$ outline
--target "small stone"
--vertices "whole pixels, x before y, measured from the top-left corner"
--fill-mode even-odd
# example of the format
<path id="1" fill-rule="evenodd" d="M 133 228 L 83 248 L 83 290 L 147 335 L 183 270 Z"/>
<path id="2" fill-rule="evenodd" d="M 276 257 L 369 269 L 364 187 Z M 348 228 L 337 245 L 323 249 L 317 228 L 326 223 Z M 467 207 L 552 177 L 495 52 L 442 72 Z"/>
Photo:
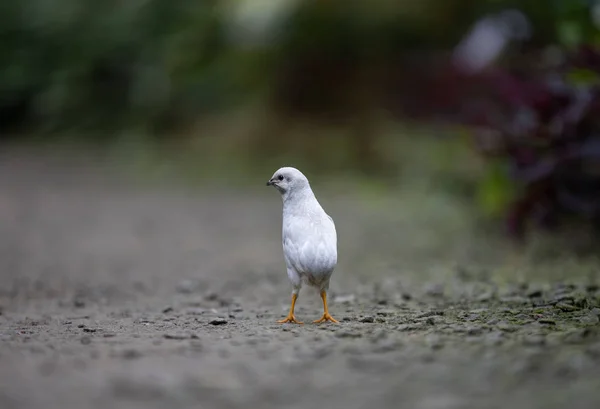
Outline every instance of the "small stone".
<path id="1" fill-rule="evenodd" d="M 414 318 L 423 318 L 435 316 L 443 316 L 444 314 L 444 312 L 442 311 L 438 311 L 434 310 L 432 311 L 428 311 L 418 315 Z"/>
<path id="2" fill-rule="evenodd" d="M 444 286 L 441 284 L 428 284 L 425 288 L 425 294 L 429 296 L 436 297 L 440 297 L 444 295 Z"/>
<path id="3" fill-rule="evenodd" d="M 574 305 L 582 309 L 590 307 L 590 303 L 589 299 L 585 296 L 581 294 L 578 294 L 574 300 Z"/>
<path id="4" fill-rule="evenodd" d="M 414 323 L 412 324 L 402 324 L 396 327 L 397 332 L 398 331 L 409 331 L 420 330 L 425 328 L 425 325 L 422 323 Z"/>
<path id="5" fill-rule="evenodd" d="M 498 323 L 497 327 L 500 331 L 507 332 L 514 332 L 518 331 L 519 327 L 515 325 L 512 325 L 508 323 L 504 322 L 499 322 L 501 323 Z"/>
<path id="6" fill-rule="evenodd" d="M 85 301 L 79 298 L 76 298 L 73 302 L 74 307 L 78 308 L 82 308 L 86 306 Z"/>
<path id="7" fill-rule="evenodd" d="M 591 314 L 598 316 L 600 316 L 600 308 L 596 307 L 594 308 L 592 308 L 590 312 L 591 312 Z"/>
<path id="8" fill-rule="evenodd" d="M 478 296 L 477 296 L 476 300 L 480 302 L 486 302 L 492 300 L 495 296 L 495 294 L 491 292 L 486 292 L 482 294 L 481 294 Z"/>
<path id="9" fill-rule="evenodd" d="M 570 312 L 577 311 L 578 309 L 576 306 L 567 304 L 562 302 L 557 304 L 556 303 L 556 308 L 557 308 L 564 312 Z"/>
<path id="10" fill-rule="evenodd" d="M 551 325 L 556 325 L 556 321 L 554 319 L 548 318 L 540 318 L 538 321 L 538 323 L 542 324 Z"/>
<path id="11" fill-rule="evenodd" d="M 143 355 L 142 354 L 139 350 L 133 349 L 127 349 L 123 351 L 121 355 L 124 359 L 136 359 L 141 357 Z"/>
<path id="12" fill-rule="evenodd" d="M 210 321 L 209 324 L 214 325 L 224 325 L 228 323 L 228 322 L 226 319 L 222 318 L 217 318 Z"/>
<path id="13" fill-rule="evenodd" d="M 387 310 L 383 311 L 378 311 L 377 314 L 379 316 L 390 316 L 394 314 L 394 312 L 392 311 Z"/>
<path id="14" fill-rule="evenodd" d="M 193 293 L 195 291 L 196 287 L 195 283 L 194 283 L 190 280 L 181 280 L 177 285 L 176 290 L 178 293 L 187 294 Z"/>
<path id="15" fill-rule="evenodd" d="M 104 333 L 103 336 L 105 338 L 109 338 L 117 336 L 115 335 L 117 334 L 110 332 L 106 332 L 108 333 Z"/>
<path id="16" fill-rule="evenodd" d="M 197 307 L 193 307 L 191 308 L 187 308 L 184 312 L 188 315 L 201 315 L 205 314 L 207 310 Z"/>
<path id="17" fill-rule="evenodd" d="M 97 329 L 93 328 L 83 328 L 83 331 L 89 333 L 93 333 L 97 332 Z"/>
<path id="18" fill-rule="evenodd" d="M 527 297 L 532 298 L 537 298 L 541 297 L 543 293 L 541 289 L 536 288 L 532 288 L 526 293 Z"/>
<path id="19" fill-rule="evenodd" d="M 81 338 L 80 342 L 84 345 L 89 345 L 91 342 L 91 338 L 89 336 L 85 336 Z"/>
<path id="20" fill-rule="evenodd" d="M 165 314 L 169 313 L 173 311 L 173 308 L 170 306 L 165 307 L 162 311 L 162 313 L 166 313 Z"/>
<path id="21" fill-rule="evenodd" d="M 580 317 L 580 321 L 582 324 L 589 325 L 594 325 L 599 323 L 599 318 L 598 316 L 591 313 L 590 313 Z"/>
<path id="22" fill-rule="evenodd" d="M 575 295 L 569 292 L 570 293 L 560 293 L 555 295 L 552 300 L 556 303 L 562 303 L 573 304 L 575 299 Z"/>
<path id="23" fill-rule="evenodd" d="M 518 296 L 508 296 L 500 298 L 502 299 L 499 300 L 504 303 L 513 304 L 529 304 L 530 300 L 524 297 Z"/>
<path id="24" fill-rule="evenodd" d="M 163 335 L 165 337 L 163 338 L 174 340 L 183 340 L 189 338 L 187 334 L 179 333 L 167 333 Z"/>
<path id="25" fill-rule="evenodd" d="M 375 321 L 374 317 L 370 316 L 366 316 L 359 320 L 359 322 L 364 323 L 373 323 Z"/>
<path id="26" fill-rule="evenodd" d="M 483 332 L 483 328 L 476 326 L 469 326 L 471 327 L 467 327 L 467 334 L 470 335 L 479 335 Z"/>

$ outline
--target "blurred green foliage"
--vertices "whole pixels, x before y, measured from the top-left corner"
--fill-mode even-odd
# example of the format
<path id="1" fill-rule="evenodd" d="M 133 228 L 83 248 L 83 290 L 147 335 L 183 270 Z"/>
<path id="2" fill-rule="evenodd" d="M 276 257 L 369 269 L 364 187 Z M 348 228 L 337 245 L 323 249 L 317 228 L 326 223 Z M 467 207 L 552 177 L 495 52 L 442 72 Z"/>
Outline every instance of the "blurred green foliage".
<path id="1" fill-rule="evenodd" d="M 4 130 L 15 124 L 35 132 L 82 130 L 103 132 L 139 126 L 152 130 L 166 131 L 179 124 L 205 114 L 247 102 L 264 89 L 275 85 L 279 74 L 291 64 L 301 65 L 298 59 L 311 53 L 331 54 L 330 60 L 359 67 L 369 62 L 394 58 L 405 50 L 447 49 L 453 46 L 479 15 L 510 6 L 517 6 L 530 14 L 540 33 L 547 37 L 556 31 L 565 43 L 577 42 L 588 31 L 589 19 L 579 1 L 438 0 L 402 1 L 281 0 L 277 2 L 250 0 L 182 0 L 175 2 L 160 0 L 99 1 L 85 0 L 4 0 L 0 6 L 0 122 Z M 309 96 L 318 100 L 322 94 Z"/>

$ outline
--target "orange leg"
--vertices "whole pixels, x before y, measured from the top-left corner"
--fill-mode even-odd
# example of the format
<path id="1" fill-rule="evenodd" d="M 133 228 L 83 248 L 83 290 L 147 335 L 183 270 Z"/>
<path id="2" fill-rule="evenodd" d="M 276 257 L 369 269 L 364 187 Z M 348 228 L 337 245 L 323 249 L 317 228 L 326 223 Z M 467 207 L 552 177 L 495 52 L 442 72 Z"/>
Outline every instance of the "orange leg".
<path id="1" fill-rule="evenodd" d="M 286 323 L 291 322 L 289 323 L 303 324 L 303 322 L 300 322 L 295 318 L 294 313 L 295 304 L 298 296 L 296 293 L 292 294 L 292 298 L 290 310 L 287 317 L 285 319 L 276 321 L 279 323 Z"/>
<path id="2" fill-rule="evenodd" d="M 314 323 L 321 323 L 327 321 L 333 322 L 334 323 L 338 323 L 338 321 L 331 316 L 328 311 L 328 309 L 326 291 L 321 291 L 321 297 L 323 301 L 324 313 L 322 317 L 318 320 L 314 321 Z"/>

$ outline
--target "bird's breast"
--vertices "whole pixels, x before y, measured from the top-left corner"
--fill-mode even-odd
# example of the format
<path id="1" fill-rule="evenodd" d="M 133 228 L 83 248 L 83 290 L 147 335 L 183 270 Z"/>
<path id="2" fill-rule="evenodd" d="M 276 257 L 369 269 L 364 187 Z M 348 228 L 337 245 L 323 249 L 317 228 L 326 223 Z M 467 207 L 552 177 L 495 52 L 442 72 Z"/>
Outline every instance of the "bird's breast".
<path id="1" fill-rule="evenodd" d="M 311 220 L 303 221 L 298 219 L 290 221 L 287 225 L 284 223 L 283 236 L 283 248 L 285 257 L 289 266 L 294 268 L 297 272 L 319 276 L 330 273 L 335 267 L 337 263 L 337 240 L 335 229 L 320 223 L 311 223 Z"/>

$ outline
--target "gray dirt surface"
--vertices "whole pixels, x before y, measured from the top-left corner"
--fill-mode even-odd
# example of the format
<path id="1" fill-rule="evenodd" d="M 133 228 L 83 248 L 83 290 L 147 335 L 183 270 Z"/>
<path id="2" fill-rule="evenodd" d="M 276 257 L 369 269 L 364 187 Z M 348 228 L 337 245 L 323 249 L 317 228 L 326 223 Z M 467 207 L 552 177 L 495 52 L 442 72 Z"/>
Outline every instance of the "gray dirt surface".
<path id="1" fill-rule="evenodd" d="M 244 189 L 183 189 L 139 186 L 92 167 L 12 154 L 0 158 L 0 408 L 41 408 L 364 408 L 600 408 L 600 293 L 596 281 L 557 268 L 544 278 L 507 274 L 510 268 L 479 239 L 460 233 L 460 218 L 454 225 L 438 228 L 436 217 L 415 219 L 397 202 L 369 208 L 368 201 L 346 191 L 328 196 L 321 188 L 316 194 L 336 221 L 340 238 L 340 264 L 332 279 L 330 312 L 341 324 L 311 324 L 321 313 L 320 298 L 308 287 L 301 292 L 296 314 L 305 325 L 277 324 L 287 311 L 291 291 L 283 266 L 280 239 L 281 202 L 277 194 L 264 186 L 263 179 Z"/>

